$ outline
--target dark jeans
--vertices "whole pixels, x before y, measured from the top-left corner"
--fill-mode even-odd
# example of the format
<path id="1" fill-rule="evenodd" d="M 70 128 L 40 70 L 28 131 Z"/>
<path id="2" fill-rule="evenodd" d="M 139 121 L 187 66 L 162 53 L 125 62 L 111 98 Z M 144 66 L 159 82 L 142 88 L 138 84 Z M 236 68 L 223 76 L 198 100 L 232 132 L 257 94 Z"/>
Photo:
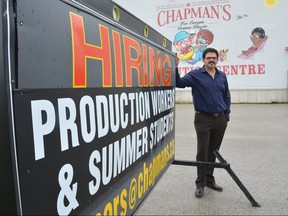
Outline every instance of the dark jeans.
<path id="1" fill-rule="evenodd" d="M 201 113 L 195 113 L 194 125 L 196 130 L 197 138 L 197 151 L 196 160 L 198 161 L 211 162 L 215 162 L 216 158 L 213 152 L 216 150 L 219 150 L 224 136 L 227 125 L 227 120 L 225 114 L 220 115 L 216 117 L 212 115 Z M 195 182 L 196 186 L 200 186 L 204 187 L 207 183 L 214 183 L 215 181 L 213 174 L 214 168 L 209 168 L 205 166 L 197 166 L 197 178 Z"/>

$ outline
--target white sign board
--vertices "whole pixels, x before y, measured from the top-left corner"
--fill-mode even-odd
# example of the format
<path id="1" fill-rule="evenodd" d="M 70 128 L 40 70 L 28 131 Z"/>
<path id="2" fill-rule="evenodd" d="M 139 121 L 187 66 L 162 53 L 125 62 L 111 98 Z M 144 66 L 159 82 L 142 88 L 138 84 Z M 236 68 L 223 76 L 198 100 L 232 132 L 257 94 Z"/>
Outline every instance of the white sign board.
<path id="1" fill-rule="evenodd" d="M 179 65 L 181 77 L 191 70 L 198 67 L 202 67 L 202 54 L 206 47 L 215 47 L 219 52 L 220 56 L 218 65 L 221 70 L 225 72 L 229 80 L 230 89 L 286 89 L 288 80 L 287 76 L 288 66 L 288 51 L 284 49 L 288 46 L 288 0 L 282 0 L 203 0 L 159 0 L 155 1 L 125 0 L 116 0 L 117 3 L 161 33 L 173 42 L 173 50 L 181 60 Z"/>

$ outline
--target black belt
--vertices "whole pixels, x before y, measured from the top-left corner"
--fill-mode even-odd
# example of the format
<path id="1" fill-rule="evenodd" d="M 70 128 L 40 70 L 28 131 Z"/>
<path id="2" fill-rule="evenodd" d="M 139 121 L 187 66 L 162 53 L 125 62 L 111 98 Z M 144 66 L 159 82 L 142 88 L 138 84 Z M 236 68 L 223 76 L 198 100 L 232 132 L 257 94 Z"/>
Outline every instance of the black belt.
<path id="1" fill-rule="evenodd" d="M 221 116 L 225 114 L 224 112 L 216 113 L 210 113 L 197 111 L 195 112 L 198 113 L 209 115 L 216 117 Z"/>

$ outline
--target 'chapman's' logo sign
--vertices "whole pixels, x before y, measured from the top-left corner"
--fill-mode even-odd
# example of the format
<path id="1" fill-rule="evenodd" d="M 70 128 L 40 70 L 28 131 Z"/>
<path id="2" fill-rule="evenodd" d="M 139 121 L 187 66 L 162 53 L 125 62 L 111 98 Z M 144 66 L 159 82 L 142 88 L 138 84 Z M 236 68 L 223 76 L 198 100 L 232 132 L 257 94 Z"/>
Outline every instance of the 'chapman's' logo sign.
<path id="1" fill-rule="evenodd" d="M 205 18 L 206 19 L 221 19 L 225 21 L 227 21 L 231 20 L 231 5 L 229 4 L 223 4 L 225 5 L 220 4 L 214 5 L 196 6 L 192 6 L 191 3 L 186 3 L 188 4 L 181 6 L 184 8 L 172 8 L 168 7 L 163 9 L 160 9 L 157 16 L 157 21 L 159 26 L 162 27 L 168 24 L 185 20 L 201 19 Z"/>

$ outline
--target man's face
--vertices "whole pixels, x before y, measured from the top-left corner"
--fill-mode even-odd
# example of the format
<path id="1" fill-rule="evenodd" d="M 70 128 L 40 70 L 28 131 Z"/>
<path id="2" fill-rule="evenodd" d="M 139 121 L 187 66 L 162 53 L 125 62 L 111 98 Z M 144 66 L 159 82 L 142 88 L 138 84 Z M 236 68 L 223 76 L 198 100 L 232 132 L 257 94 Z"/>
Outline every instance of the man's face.
<path id="1" fill-rule="evenodd" d="M 216 54 L 211 52 L 209 54 L 209 51 L 206 55 L 205 59 L 203 59 L 204 65 L 207 67 L 211 67 L 209 68 L 213 67 L 217 67 L 216 66 L 218 62 L 218 59 Z"/>

